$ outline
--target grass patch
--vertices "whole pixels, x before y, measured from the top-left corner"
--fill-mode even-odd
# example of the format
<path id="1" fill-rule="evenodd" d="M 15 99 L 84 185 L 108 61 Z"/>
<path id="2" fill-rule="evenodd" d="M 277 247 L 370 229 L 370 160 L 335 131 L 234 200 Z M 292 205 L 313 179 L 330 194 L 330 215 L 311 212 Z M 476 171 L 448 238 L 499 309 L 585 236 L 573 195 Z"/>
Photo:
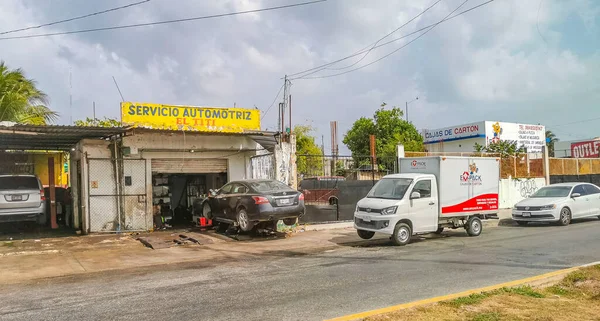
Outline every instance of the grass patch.
<path id="1" fill-rule="evenodd" d="M 491 293 L 476 293 L 468 296 L 442 302 L 442 304 L 448 305 L 457 308 L 467 305 L 474 305 L 479 303 L 491 295 L 493 294 Z"/>
<path id="2" fill-rule="evenodd" d="M 541 288 L 528 286 L 522 286 L 500 289 L 488 292 L 471 294 L 471 295 L 451 300 L 366 318 L 370 321 L 388 321 L 393 320 L 430 321 L 434 320 L 461 321 L 529 320 L 544 321 L 567 320 L 600 320 L 600 265 L 581 269 L 566 275 L 562 280 L 555 284 Z"/>
<path id="3" fill-rule="evenodd" d="M 543 298 L 545 297 L 542 293 L 535 291 L 532 287 L 528 286 L 518 286 L 520 287 L 508 288 L 503 288 L 499 291 L 502 293 L 507 293 L 520 295 L 535 298 Z"/>
<path id="4" fill-rule="evenodd" d="M 12 247 L 16 246 L 14 244 L 14 242 L 10 241 L 8 242 L 4 242 L 3 245 L 7 247 Z"/>
<path id="5" fill-rule="evenodd" d="M 572 285 L 578 282 L 582 282 L 587 280 L 588 276 L 586 272 L 582 270 L 581 270 L 570 273 L 566 276 L 563 281 L 564 284 Z"/>
<path id="6" fill-rule="evenodd" d="M 560 285 L 554 285 L 547 288 L 546 289 L 547 292 L 554 295 L 564 296 L 572 294 L 572 292 L 571 290 Z"/>
<path id="7" fill-rule="evenodd" d="M 472 321 L 498 321 L 503 320 L 501 314 L 496 312 L 482 312 L 484 313 L 479 313 L 474 316 L 471 320 Z"/>

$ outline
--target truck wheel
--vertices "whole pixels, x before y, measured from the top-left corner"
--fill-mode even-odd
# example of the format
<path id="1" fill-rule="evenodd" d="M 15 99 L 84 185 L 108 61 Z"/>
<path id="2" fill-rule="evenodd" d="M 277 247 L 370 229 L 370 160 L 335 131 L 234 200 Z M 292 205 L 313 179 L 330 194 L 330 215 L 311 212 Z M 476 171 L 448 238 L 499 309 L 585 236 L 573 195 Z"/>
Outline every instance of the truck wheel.
<path id="1" fill-rule="evenodd" d="M 481 220 L 477 217 L 471 217 L 468 221 L 467 223 L 466 230 L 469 236 L 478 236 L 481 234 L 482 230 L 482 224 Z"/>
<path id="2" fill-rule="evenodd" d="M 405 223 L 398 223 L 395 228 L 392 237 L 393 242 L 397 245 L 399 246 L 403 246 L 409 243 L 411 239 L 412 235 L 412 231 L 409 225 Z"/>
<path id="3" fill-rule="evenodd" d="M 443 232 L 444 228 L 444 227 L 440 226 L 434 233 L 437 234 L 441 234 Z"/>
<path id="4" fill-rule="evenodd" d="M 250 231 L 253 229 L 254 225 L 250 220 L 247 212 L 244 208 L 240 208 L 238 211 L 237 216 L 237 222 L 239 227 L 241 231 L 246 232 Z"/>
<path id="5" fill-rule="evenodd" d="M 375 232 L 362 230 L 357 230 L 357 233 L 360 238 L 367 240 L 372 238 L 375 234 Z"/>

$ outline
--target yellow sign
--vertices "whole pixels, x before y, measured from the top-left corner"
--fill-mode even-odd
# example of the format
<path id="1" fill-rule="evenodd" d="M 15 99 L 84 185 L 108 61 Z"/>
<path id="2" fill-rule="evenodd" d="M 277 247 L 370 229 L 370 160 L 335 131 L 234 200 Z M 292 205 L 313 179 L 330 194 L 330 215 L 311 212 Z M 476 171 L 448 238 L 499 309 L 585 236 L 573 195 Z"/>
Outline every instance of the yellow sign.
<path id="1" fill-rule="evenodd" d="M 122 123 L 143 128 L 196 131 L 237 133 L 246 130 L 260 130 L 260 113 L 258 109 L 222 108 L 187 106 L 174 106 L 158 104 L 131 102 L 121 102 Z"/>

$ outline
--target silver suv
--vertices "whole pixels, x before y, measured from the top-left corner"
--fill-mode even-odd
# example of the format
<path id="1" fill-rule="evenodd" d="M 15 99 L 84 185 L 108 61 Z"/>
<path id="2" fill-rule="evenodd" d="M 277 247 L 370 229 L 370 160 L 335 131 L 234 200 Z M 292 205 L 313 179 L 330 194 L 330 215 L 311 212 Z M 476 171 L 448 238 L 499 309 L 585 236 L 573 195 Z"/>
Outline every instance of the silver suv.
<path id="1" fill-rule="evenodd" d="M 9 222 L 34 221 L 42 225 L 46 224 L 45 200 L 43 187 L 38 177 L 34 175 L 0 175 L 0 222 Z"/>

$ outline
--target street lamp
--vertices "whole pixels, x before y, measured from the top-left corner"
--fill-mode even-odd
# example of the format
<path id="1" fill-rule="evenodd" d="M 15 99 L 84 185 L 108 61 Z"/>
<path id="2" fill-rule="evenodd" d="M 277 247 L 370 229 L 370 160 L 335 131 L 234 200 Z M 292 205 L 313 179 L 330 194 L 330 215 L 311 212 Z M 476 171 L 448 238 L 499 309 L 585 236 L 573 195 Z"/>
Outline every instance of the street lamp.
<path id="1" fill-rule="evenodd" d="M 417 101 L 419 99 L 417 96 L 416 98 L 410 101 L 408 101 L 407 100 L 405 109 L 406 113 L 406 119 L 407 123 L 409 121 L 408 116 L 408 105 L 413 102 Z"/>

